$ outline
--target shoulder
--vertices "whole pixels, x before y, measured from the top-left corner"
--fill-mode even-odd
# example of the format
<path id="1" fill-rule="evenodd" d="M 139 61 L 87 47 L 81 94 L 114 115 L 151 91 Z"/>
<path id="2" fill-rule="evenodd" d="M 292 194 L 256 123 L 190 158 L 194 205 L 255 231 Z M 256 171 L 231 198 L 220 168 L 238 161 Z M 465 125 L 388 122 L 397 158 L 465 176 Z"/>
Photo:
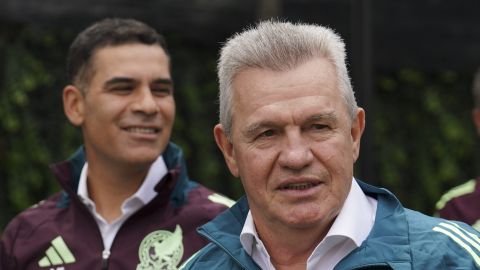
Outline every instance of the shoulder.
<path id="1" fill-rule="evenodd" d="M 223 251 L 217 246 L 211 243 L 206 246 L 193 255 L 180 266 L 179 270 L 192 270 L 196 269 L 200 270 L 209 269 L 223 269 L 227 270 L 234 269 L 239 269 L 237 264 Z"/>
<path id="2" fill-rule="evenodd" d="M 198 184 L 192 188 L 187 190 L 184 195 L 185 199 L 178 209 L 177 215 L 184 218 L 197 226 L 203 225 L 214 218 L 221 213 L 229 208 L 233 202 L 232 200 L 227 197 L 212 191 Z"/>
<path id="3" fill-rule="evenodd" d="M 480 233 L 465 223 L 451 221 L 440 218 L 431 217 L 412 210 L 406 209 L 407 220 L 409 229 L 408 234 L 410 248 L 414 261 L 418 263 L 429 263 L 433 261 L 440 262 L 444 265 L 466 266 L 473 267 L 475 264 L 480 265 Z"/>
<path id="4" fill-rule="evenodd" d="M 477 180 L 470 180 L 462 184 L 451 189 L 443 195 L 436 205 L 436 211 L 435 215 L 448 219 L 455 220 L 459 220 L 472 225 L 480 229 L 480 208 L 473 207 L 480 204 L 480 186 L 478 178 Z"/>
<path id="5" fill-rule="evenodd" d="M 57 206 L 58 201 L 62 193 L 56 193 L 50 197 L 36 204 L 25 210 L 12 219 L 7 226 L 3 234 L 2 239 L 3 244 L 11 243 L 12 245 L 19 239 L 24 238 L 26 239 L 32 237 L 38 227 L 41 227 L 55 219 L 56 213 L 60 210 Z"/>
<path id="6" fill-rule="evenodd" d="M 450 233 L 445 233 L 446 228 L 447 229 L 455 233 L 463 232 L 464 234 L 476 237 L 478 237 L 480 233 L 474 229 L 470 226 L 462 222 L 453 221 L 435 217 L 428 216 L 422 213 L 406 208 L 405 211 L 407 219 L 409 230 L 410 235 L 426 235 L 431 234 L 427 237 L 434 241 L 445 241 Z M 417 240 L 415 237 L 410 240 Z M 436 236 L 438 237 L 431 237 Z"/>
<path id="7" fill-rule="evenodd" d="M 440 200 L 436 203 L 436 209 L 439 210 L 443 209 L 446 205 L 450 203 L 454 200 L 465 198 L 467 196 L 474 193 L 478 184 L 478 181 L 474 179 L 470 179 L 472 180 L 467 181 L 462 184 L 455 187 L 454 187 L 441 196 Z"/>
<path id="8" fill-rule="evenodd" d="M 221 194 L 215 192 L 199 184 L 198 184 L 188 192 L 188 200 L 189 204 L 193 204 L 202 205 L 207 207 L 220 208 L 224 210 L 231 207 L 235 202 L 235 201 Z"/>

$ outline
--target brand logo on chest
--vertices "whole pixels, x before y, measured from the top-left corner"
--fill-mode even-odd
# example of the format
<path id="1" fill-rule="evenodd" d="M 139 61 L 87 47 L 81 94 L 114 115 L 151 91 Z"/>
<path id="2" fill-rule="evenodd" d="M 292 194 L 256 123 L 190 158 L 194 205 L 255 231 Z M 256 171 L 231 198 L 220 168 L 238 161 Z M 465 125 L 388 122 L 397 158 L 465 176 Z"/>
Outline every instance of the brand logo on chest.
<path id="1" fill-rule="evenodd" d="M 45 252 L 45 256 L 39 260 L 38 265 L 42 268 L 48 269 L 46 267 L 50 270 L 65 270 L 65 267 L 62 265 L 73 263 L 77 261 L 61 236 L 58 236 L 50 242 L 50 245 Z"/>

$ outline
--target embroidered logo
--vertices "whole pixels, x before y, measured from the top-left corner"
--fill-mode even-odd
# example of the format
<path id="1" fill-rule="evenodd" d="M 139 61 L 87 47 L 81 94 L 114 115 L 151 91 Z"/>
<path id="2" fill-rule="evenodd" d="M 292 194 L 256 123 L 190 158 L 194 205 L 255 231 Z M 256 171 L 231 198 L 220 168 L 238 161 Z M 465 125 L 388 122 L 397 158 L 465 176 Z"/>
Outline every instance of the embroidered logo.
<path id="1" fill-rule="evenodd" d="M 137 265 L 137 270 L 176 270 L 184 252 L 181 227 L 177 225 L 174 232 L 163 230 L 154 231 L 146 236 L 142 241 L 139 248 L 139 254 L 140 264 Z"/>
<path id="2" fill-rule="evenodd" d="M 51 246 L 46 250 L 45 254 L 46 254 L 43 258 L 39 260 L 38 265 L 41 267 L 45 267 L 58 266 L 60 265 L 74 263 L 76 260 L 72 253 L 61 236 L 57 236 L 56 238 L 51 241 Z M 64 269 L 62 267 L 55 269 Z M 52 269 L 54 268 L 49 268 Z"/>

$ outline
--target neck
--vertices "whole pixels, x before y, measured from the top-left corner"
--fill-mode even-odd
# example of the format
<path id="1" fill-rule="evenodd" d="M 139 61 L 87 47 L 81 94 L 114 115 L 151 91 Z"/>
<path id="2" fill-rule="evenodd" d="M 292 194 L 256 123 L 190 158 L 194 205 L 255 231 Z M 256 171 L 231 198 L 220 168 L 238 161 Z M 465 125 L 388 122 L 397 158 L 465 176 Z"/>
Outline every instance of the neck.
<path id="1" fill-rule="evenodd" d="M 133 167 L 127 165 L 122 168 L 118 168 L 121 166 L 105 166 L 105 164 L 101 165 L 97 162 L 89 163 L 87 178 L 87 185 L 90 198 L 95 202 L 97 212 L 109 223 L 110 223 L 122 214 L 121 207 L 124 201 L 135 193 L 139 188 L 143 182 L 149 167 L 141 169 L 130 170 L 126 169 Z"/>
<path id="2" fill-rule="evenodd" d="M 290 269 L 301 269 L 305 270 L 307 265 L 307 260 L 319 243 L 320 243 L 327 233 L 333 222 L 333 220 L 325 224 L 319 224 L 310 228 L 300 228 L 296 229 L 283 227 L 283 225 L 263 223 L 265 225 L 256 226 L 257 232 L 262 240 L 270 256 L 272 264 L 274 265 L 277 270 Z"/>
<path id="3" fill-rule="evenodd" d="M 284 264 L 277 262 L 272 259 L 271 260 L 271 261 L 274 266 L 276 270 L 306 270 L 307 268 L 307 264 L 305 260 L 304 262 L 292 263 L 290 262 L 286 264 Z"/>

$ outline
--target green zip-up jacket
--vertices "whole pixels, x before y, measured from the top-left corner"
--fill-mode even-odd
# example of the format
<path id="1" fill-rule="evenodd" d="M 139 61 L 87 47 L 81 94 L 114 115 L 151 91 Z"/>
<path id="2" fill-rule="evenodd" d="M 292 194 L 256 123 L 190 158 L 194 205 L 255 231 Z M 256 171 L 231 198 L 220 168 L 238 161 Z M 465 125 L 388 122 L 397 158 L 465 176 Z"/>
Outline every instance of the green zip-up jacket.
<path id="1" fill-rule="evenodd" d="M 404 208 L 394 195 L 386 190 L 369 185 L 357 180 L 364 193 L 378 200 L 375 223 L 369 235 L 365 241 L 337 264 L 334 270 L 369 269 L 416 269 L 420 270 L 433 269 L 480 269 L 480 236 L 479 232 L 465 224 L 427 216 L 415 211 Z M 243 248 L 240 242 L 239 237 L 249 210 L 247 199 L 243 197 L 231 208 L 200 228 L 199 233 L 208 239 L 211 243 L 189 259 L 183 269 L 223 269 L 227 270 L 244 269 L 260 269 Z"/>

